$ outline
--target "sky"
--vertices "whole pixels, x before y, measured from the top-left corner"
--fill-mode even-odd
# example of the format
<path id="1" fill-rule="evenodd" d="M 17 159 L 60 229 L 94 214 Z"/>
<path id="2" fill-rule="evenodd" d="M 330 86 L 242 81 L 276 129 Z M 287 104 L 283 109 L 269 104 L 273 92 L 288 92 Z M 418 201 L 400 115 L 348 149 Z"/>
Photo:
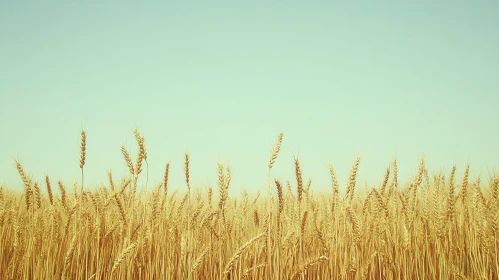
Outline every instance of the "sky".
<path id="1" fill-rule="evenodd" d="M 80 130 L 87 130 L 87 159 L 84 169 L 87 188 L 107 185 L 107 171 L 112 170 L 116 181 L 129 173 L 120 149 L 124 144 L 135 160 L 138 151 L 132 129 L 137 128 L 145 138 L 149 167 L 149 189 L 161 182 L 166 162 L 170 163 L 170 188 L 185 191 L 183 163 L 185 152 L 190 155 L 191 184 L 195 188 L 217 187 L 217 162 L 230 166 L 232 171 L 231 194 L 266 192 L 268 161 L 278 133 L 285 133 L 281 151 L 272 170 L 272 177 L 295 184 L 294 158 L 299 157 L 305 182 L 311 177 L 314 192 L 331 192 L 328 163 L 335 167 L 343 194 L 355 156 L 361 157 L 357 181 L 357 189 L 379 186 L 390 163 L 397 157 L 400 182 L 409 182 L 416 173 L 420 158 L 424 158 L 430 172 L 449 172 L 455 163 L 459 182 L 468 163 L 472 174 L 485 180 L 499 168 L 499 1 L 328 1 L 256 1 L 159 1 L 155 3 L 120 1 L 0 1 L 0 186 L 20 191 L 24 187 L 14 164 L 17 158 L 32 178 L 42 184 L 46 173 L 54 183 L 59 179 L 68 186 L 80 178 L 79 160 Z"/>

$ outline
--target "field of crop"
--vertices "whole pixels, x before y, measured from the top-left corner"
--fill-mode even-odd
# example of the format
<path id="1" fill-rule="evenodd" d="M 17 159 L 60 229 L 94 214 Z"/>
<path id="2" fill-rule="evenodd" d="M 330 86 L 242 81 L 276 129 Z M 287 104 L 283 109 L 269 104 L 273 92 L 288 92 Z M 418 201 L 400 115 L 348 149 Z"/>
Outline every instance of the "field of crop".
<path id="1" fill-rule="evenodd" d="M 303 181 L 299 159 L 294 162 L 296 176 L 288 181 L 278 181 L 272 178 L 272 168 L 277 162 L 283 134 L 279 135 L 268 162 L 268 186 L 268 192 L 263 195 L 234 197 L 227 195 L 231 184 L 231 171 L 228 166 L 218 165 L 218 188 L 204 192 L 191 188 L 189 173 L 189 156 L 185 154 L 185 193 L 168 191 L 169 164 L 165 165 L 163 184 L 148 188 L 153 190 L 144 194 L 136 192 L 139 175 L 147 184 L 147 153 L 143 136 L 135 129 L 139 153 L 134 160 L 123 146 L 122 153 L 130 172 L 129 177 L 118 181 L 109 173 L 108 187 L 98 189 L 85 186 L 84 176 L 87 134 L 82 130 L 80 160 L 81 182 L 69 188 L 62 182 L 52 181 L 48 175 L 39 182 L 28 176 L 21 162 L 15 162 L 25 189 L 21 194 L 4 187 L 0 188 L 0 279 L 499 279 L 499 175 L 484 180 L 469 178 L 469 165 L 458 174 L 455 165 L 449 174 L 429 174 L 424 161 L 420 161 L 416 176 L 407 184 L 399 184 L 396 159 L 392 163 L 379 186 L 363 193 L 356 191 L 356 177 L 361 158 L 354 160 L 345 192 L 341 193 L 334 168 L 330 165 L 331 185 L 330 195 L 314 195 L 309 183 Z M 59 188 L 61 195 L 53 195 L 54 188 Z"/>

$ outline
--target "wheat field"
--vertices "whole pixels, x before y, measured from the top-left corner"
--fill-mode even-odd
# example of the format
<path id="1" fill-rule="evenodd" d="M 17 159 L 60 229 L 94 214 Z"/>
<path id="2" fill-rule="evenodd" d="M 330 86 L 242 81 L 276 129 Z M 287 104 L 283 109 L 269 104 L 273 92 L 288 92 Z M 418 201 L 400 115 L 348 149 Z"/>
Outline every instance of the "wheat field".
<path id="1" fill-rule="evenodd" d="M 387 169 L 382 182 L 375 182 L 370 190 L 356 190 L 356 177 L 362 161 L 358 156 L 353 163 L 345 192 L 341 193 L 334 167 L 330 165 L 331 187 L 328 195 L 315 195 L 310 181 L 304 183 L 299 160 L 294 159 L 295 177 L 283 182 L 272 178 L 272 167 L 279 163 L 278 156 L 283 137 L 280 133 L 268 161 L 268 178 L 267 193 L 251 196 L 245 193 L 238 198 L 227 195 L 231 184 L 231 168 L 218 163 L 218 188 L 205 191 L 190 188 L 189 155 L 184 155 L 186 192 L 168 191 L 169 164 L 166 163 L 161 185 L 149 186 L 150 192 L 137 192 L 138 177 L 149 183 L 147 156 L 144 137 L 134 129 L 139 153 L 134 160 L 125 147 L 120 147 L 130 175 L 118 181 L 108 172 L 108 185 L 104 188 L 87 187 L 84 182 L 87 134 L 82 130 L 80 161 L 81 181 L 69 188 L 64 182 L 51 180 L 49 175 L 38 181 L 28 175 L 20 161 L 15 162 L 25 190 L 21 193 L 0 187 L 0 279 L 498 279 L 499 275 L 499 213 L 499 176 L 494 175 L 485 182 L 469 177 L 469 165 L 458 174 L 455 165 L 449 174 L 429 174 L 424 161 L 420 161 L 415 177 L 406 184 L 399 183 L 396 159 Z M 55 187 L 61 195 L 53 195 Z"/>

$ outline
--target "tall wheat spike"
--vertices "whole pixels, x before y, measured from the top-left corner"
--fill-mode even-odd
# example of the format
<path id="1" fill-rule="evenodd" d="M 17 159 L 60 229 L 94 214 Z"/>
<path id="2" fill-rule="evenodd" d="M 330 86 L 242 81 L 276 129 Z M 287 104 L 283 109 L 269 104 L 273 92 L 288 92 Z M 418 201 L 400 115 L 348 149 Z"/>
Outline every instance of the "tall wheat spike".
<path id="1" fill-rule="evenodd" d="M 271 226 L 270 226 L 272 222 L 271 201 L 272 196 L 271 191 L 271 170 L 279 153 L 282 144 L 283 138 L 283 133 L 281 132 L 278 136 L 275 144 L 272 151 L 269 162 L 268 167 L 268 171 L 267 186 L 268 190 L 267 195 L 268 202 L 267 206 L 268 210 L 268 217 L 267 230 L 268 228 L 267 237 L 267 265 L 269 269 L 268 271 L 271 271 L 271 265 L 272 253 L 270 235 L 271 237 Z M 269 272 L 266 277 L 272 277 Z"/>
<path id="2" fill-rule="evenodd" d="M 83 169 L 86 162 L 86 142 L 87 134 L 85 130 L 81 130 L 81 134 L 80 153 L 80 166 L 79 164 L 81 171 L 81 178 L 82 190 L 84 187 L 84 171 Z"/>

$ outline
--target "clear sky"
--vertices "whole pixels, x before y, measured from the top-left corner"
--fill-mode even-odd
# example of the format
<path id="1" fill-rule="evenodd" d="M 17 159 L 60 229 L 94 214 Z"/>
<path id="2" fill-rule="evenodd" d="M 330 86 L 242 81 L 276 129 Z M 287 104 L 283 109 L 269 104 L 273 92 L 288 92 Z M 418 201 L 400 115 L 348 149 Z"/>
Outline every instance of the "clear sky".
<path id="1" fill-rule="evenodd" d="M 42 182 L 46 172 L 55 181 L 61 179 L 69 186 L 79 177 L 79 130 L 85 128 L 88 132 L 86 183 L 96 185 L 107 182 L 106 170 L 112 170 L 117 180 L 128 171 L 119 149 L 123 143 L 136 158 L 136 145 L 132 131 L 136 126 L 146 138 L 152 186 L 160 182 L 166 161 L 171 163 L 170 186 L 183 190 L 183 158 L 185 151 L 191 155 L 191 179 L 194 187 L 217 186 L 217 161 L 230 165 L 233 172 L 231 192 L 265 190 L 267 166 L 272 147 L 279 132 L 284 132 L 284 141 L 272 176 L 295 183 L 292 157 L 300 157 L 305 181 L 311 176 L 315 191 L 330 191 L 328 162 L 335 166 L 343 188 L 355 156 L 362 156 L 357 187 L 363 188 L 365 181 L 378 186 L 393 157 L 398 157 L 401 180 L 406 183 L 416 172 L 419 158 L 424 156 L 430 171 L 450 171 L 452 165 L 457 164 L 457 180 L 461 179 L 465 165 L 469 162 L 473 174 L 482 174 L 484 182 L 499 166 L 499 1 L 350 1 L 343 3 L 332 1 L 161 1 L 157 4 L 122 1 L 1 1 L 0 7 L 0 184 L 13 189 L 23 187 L 13 162 L 17 157 L 35 179 Z"/>

